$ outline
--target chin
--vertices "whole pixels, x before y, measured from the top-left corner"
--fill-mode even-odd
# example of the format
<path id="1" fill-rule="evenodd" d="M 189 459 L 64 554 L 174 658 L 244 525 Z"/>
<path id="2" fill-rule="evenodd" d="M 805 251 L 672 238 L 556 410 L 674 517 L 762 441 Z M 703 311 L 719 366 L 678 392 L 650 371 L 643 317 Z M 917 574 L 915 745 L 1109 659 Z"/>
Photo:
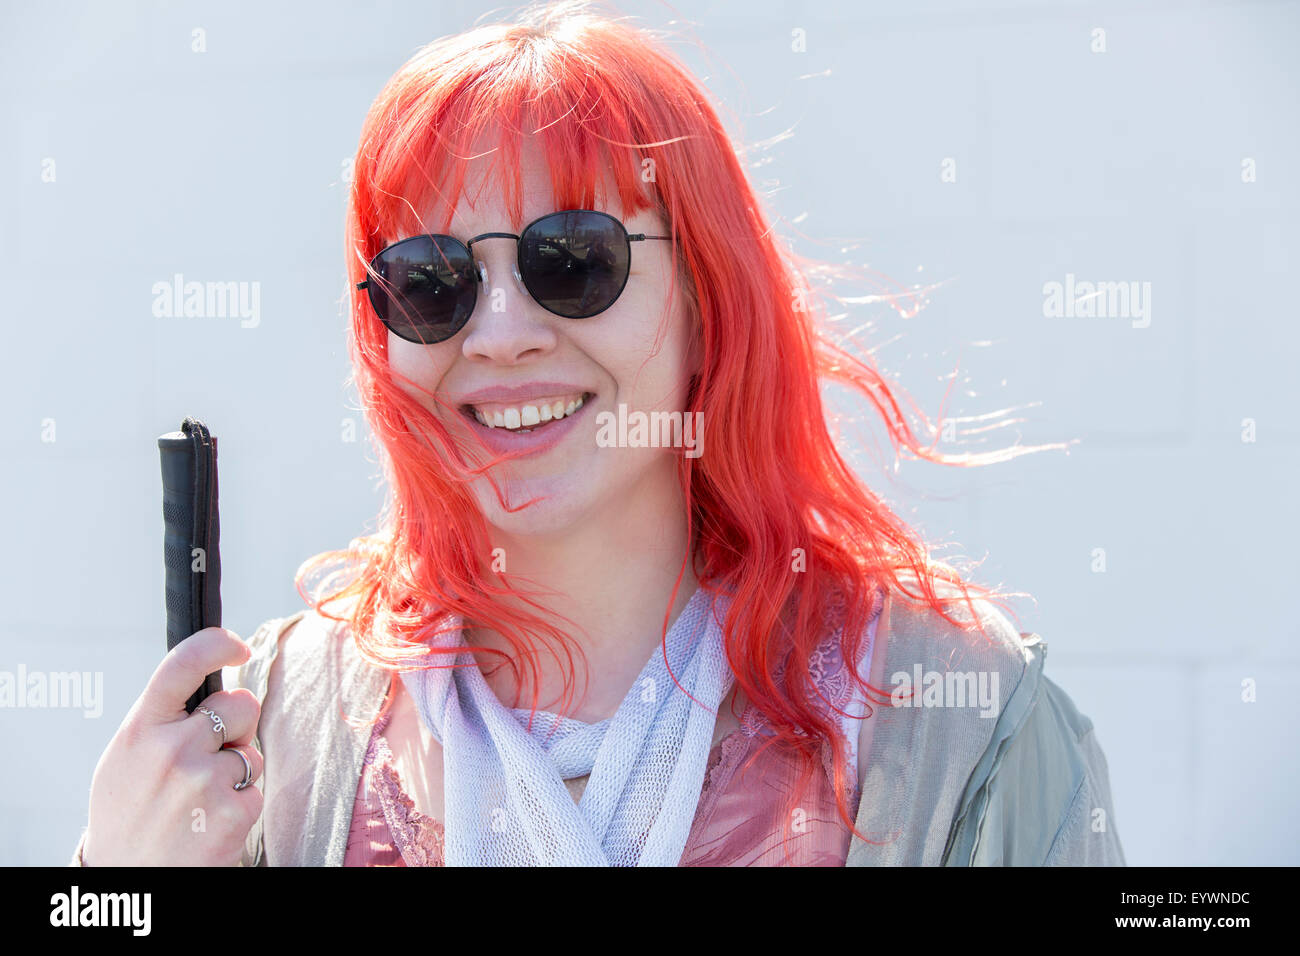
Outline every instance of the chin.
<path id="1" fill-rule="evenodd" d="M 504 499 L 513 508 L 533 498 L 539 499 L 521 510 L 504 511 L 490 484 L 484 478 L 474 482 L 474 495 L 487 523 L 504 533 L 515 536 L 551 536 L 565 533 L 580 526 L 585 516 L 591 513 L 597 501 L 588 493 L 592 486 L 591 474 L 579 475 L 568 472 L 544 478 L 498 479 Z"/>

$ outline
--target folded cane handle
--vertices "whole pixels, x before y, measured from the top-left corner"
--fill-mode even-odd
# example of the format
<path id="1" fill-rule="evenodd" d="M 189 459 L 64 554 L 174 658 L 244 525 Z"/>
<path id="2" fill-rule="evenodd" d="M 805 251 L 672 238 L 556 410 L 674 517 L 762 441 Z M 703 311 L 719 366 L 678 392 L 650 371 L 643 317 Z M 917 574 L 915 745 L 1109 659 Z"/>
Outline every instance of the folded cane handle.
<path id="1" fill-rule="evenodd" d="M 221 625 L 220 570 L 217 464 L 217 440 L 200 420 L 186 417 L 179 430 L 158 437 L 163 487 L 164 549 L 168 652 L 201 628 Z M 192 712 L 208 695 L 222 689 L 221 671 L 208 674 L 202 687 L 187 701 L 186 712 Z"/>

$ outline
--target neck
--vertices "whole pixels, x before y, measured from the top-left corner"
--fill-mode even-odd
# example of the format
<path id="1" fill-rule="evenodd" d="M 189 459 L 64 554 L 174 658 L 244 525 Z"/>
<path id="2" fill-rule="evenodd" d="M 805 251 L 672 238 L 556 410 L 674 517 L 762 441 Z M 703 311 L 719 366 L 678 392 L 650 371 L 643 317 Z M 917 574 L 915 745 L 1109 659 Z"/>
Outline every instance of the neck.
<path id="1" fill-rule="evenodd" d="M 550 641 L 537 656 L 538 709 L 556 710 L 563 701 L 566 668 L 573 667 L 573 695 L 565 711 L 572 718 L 590 723 L 612 715 L 661 641 L 670 599 L 669 626 L 676 620 L 699 585 L 689 564 L 682 568 L 688 545 L 684 499 L 675 479 L 637 493 L 635 508 L 621 501 L 585 518 L 581 525 L 551 536 L 511 535 L 493 529 L 491 545 L 505 553 L 507 575 L 527 581 L 520 588 L 544 592 L 533 600 L 548 610 L 571 620 L 578 630 L 553 620 L 582 652 L 571 657 Z M 477 656 L 489 686 L 507 706 L 531 707 L 531 685 L 527 668 L 517 674 L 496 655 L 479 652 Z M 495 649 L 515 658 L 511 645 L 497 633 L 484 628 L 471 628 L 466 639 L 472 644 Z M 519 598 L 501 598 L 517 608 L 528 608 Z M 674 600 L 672 595 L 680 573 L 682 579 Z"/>

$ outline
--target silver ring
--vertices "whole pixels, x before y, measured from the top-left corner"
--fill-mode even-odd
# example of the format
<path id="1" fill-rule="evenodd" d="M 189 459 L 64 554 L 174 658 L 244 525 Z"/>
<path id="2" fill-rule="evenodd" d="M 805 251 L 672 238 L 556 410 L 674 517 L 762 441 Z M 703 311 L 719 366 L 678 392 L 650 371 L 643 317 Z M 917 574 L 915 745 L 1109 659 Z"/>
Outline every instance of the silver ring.
<path id="1" fill-rule="evenodd" d="M 213 732 L 220 732 L 223 738 L 223 742 L 222 746 L 224 747 L 227 741 L 226 729 L 224 722 L 220 716 L 207 707 L 199 706 L 196 711 L 210 717 L 213 722 Z"/>
<path id="2" fill-rule="evenodd" d="M 224 748 L 235 753 L 242 759 L 245 765 L 245 775 L 243 780 L 239 783 L 233 785 L 236 791 L 240 791 L 250 785 L 252 781 L 251 763 L 241 749 L 236 747 Z"/>

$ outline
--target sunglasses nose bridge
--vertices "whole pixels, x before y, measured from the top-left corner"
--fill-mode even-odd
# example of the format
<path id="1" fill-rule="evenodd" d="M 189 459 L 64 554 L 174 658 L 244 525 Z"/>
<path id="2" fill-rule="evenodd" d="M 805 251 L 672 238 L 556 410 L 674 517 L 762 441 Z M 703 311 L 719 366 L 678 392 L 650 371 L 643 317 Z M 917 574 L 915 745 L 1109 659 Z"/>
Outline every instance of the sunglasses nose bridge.
<path id="1" fill-rule="evenodd" d="M 521 239 L 520 235 L 501 232 L 491 232 L 478 235 L 464 243 L 469 251 L 481 284 L 486 288 L 491 287 L 487 263 L 474 252 L 474 244 L 481 240 L 490 238 L 513 239 L 516 243 L 516 254 L 511 260 L 511 272 L 521 290 L 527 291 L 526 286 L 520 273 L 518 265 L 517 244 Z"/>
<path id="2" fill-rule="evenodd" d="M 474 257 L 473 262 L 473 271 L 483 289 L 489 293 L 493 288 L 487 263 L 480 258 Z M 528 290 L 519 270 L 517 261 L 512 261 L 510 271 L 515 280 L 518 290 L 526 294 Z"/>

